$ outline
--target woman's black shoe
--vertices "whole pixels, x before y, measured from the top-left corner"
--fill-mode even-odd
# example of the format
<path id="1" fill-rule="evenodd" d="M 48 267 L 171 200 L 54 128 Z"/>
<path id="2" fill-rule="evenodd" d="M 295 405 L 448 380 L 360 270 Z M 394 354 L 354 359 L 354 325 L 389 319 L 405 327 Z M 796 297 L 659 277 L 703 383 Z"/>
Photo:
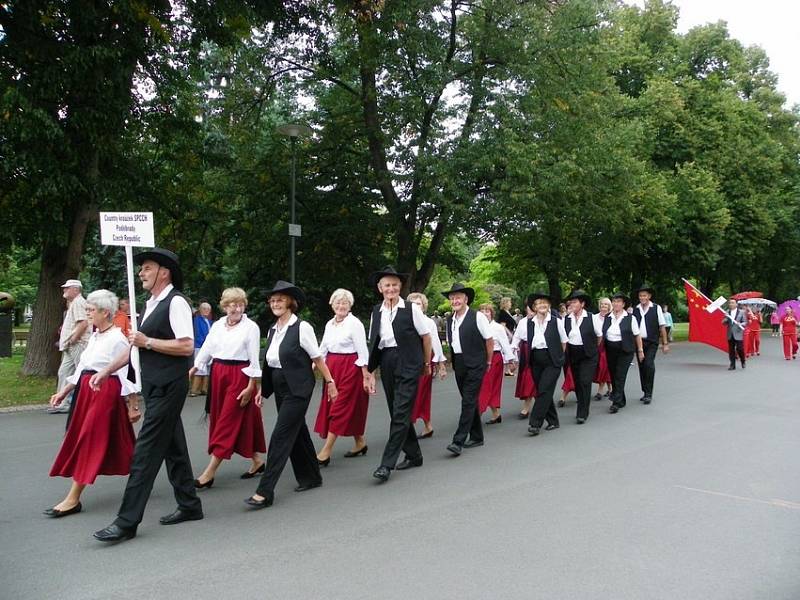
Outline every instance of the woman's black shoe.
<path id="1" fill-rule="evenodd" d="M 59 510 L 54 508 L 50 508 L 43 511 L 43 515 L 53 518 L 59 518 L 67 516 L 74 514 L 80 513 L 82 509 L 82 505 L 79 501 L 75 506 L 69 509 L 65 510 Z"/>
<path id="2" fill-rule="evenodd" d="M 248 470 L 239 477 L 242 479 L 250 479 L 254 477 L 259 474 L 263 473 L 265 470 L 265 463 L 262 463 L 256 470 L 252 472 Z"/>
<path id="3" fill-rule="evenodd" d="M 489 420 L 485 423 L 488 425 L 498 424 L 502 422 L 502 414 L 497 417 Z"/>
<path id="4" fill-rule="evenodd" d="M 214 478 L 213 478 L 202 484 L 198 479 L 194 479 L 194 485 L 196 489 L 210 488 L 212 487 L 214 482 Z"/>
<path id="5" fill-rule="evenodd" d="M 331 459 L 329 456 L 327 459 L 323 460 L 317 459 L 318 465 L 321 467 L 327 467 L 330 463 Z"/>
<path id="6" fill-rule="evenodd" d="M 356 457 L 361 455 L 366 456 L 368 448 L 367 444 L 360 449 L 354 452 L 353 451 L 349 451 L 345 452 L 344 456 L 345 458 L 349 458 Z"/>
<path id="7" fill-rule="evenodd" d="M 245 504 L 255 509 L 262 509 L 271 506 L 273 503 L 273 497 L 266 497 L 262 500 L 257 500 L 252 497 L 250 497 L 244 500 Z"/>
<path id="8" fill-rule="evenodd" d="M 427 439 L 432 437 L 434 432 L 433 430 L 429 431 L 429 432 L 421 434 L 417 436 L 417 439 Z"/>

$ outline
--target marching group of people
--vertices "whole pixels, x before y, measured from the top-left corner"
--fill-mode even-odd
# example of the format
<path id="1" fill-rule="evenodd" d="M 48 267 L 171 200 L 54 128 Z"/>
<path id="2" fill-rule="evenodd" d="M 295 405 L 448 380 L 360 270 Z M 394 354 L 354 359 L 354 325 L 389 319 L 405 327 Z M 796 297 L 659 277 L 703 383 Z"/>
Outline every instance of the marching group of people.
<path id="1" fill-rule="evenodd" d="M 280 280 L 266 295 L 275 323 L 268 329 L 266 354 L 260 362 L 260 330 L 246 314 L 248 299 L 242 288 L 226 288 L 219 303 L 225 315 L 212 324 L 209 319 L 210 307 L 193 320 L 190 305 L 181 292 L 182 276 L 177 255 L 158 248 L 135 256 L 144 289 L 150 293 L 136 330 L 125 333 L 113 323 L 119 311 L 117 296 L 106 290 L 95 291 L 85 299 L 86 333 L 93 326 L 75 371 L 50 399 L 54 410 L 60 410 L 67 396 L 72 396 L 65 438 L 49 474 L 73 478 L 67 497 L 44 513 L 54 519 L 81 512 L 81 492 L 100 475 L 129 475 L 116 520 L 93 536 L 107 543 L 135 537 L 157 473 L 164 462 L 178 508 L 159 520 L 164 526 L 204 518 L 198 490 L 212 488 L 221 463 L 237 454 L 252 461 L 241 479 L 259 479 L 254 493 L 244 501 L 252 510 L 272 506 L 277 482 L 289 460 L 301 493 L 322 485 L 321 469 L 330 465 L 334 445 L 341 436 L 354 438 L 345 458 L 365 456 L 369 450 L 364 436 L 370 395 L 375 394 L 378 368 L 390 415 L 388 439 L 373 477 L 385 483 L 395 472 L 423 466 L 421 439 L 432 437 L 431 394 L 433 377 L 445 378 L 449 359 L 461 399 L 460 418 L 446 450 L 455 457 L 484 444 L 484 425 L 499 425 L 503 375 L 516 374 L 515 396 L 523 402 L 518 417 L 526 420 L 530 437 L 560 428 L 554 393 L 561 372 L 577 397 L 576 424 L 589 420 L 593 381 L 606 385 L 612 414 L 626 407 L 625 385 L 630 365 L 638 363 L 643 405 L 653 402 L 657 347 L 670 351 L 664 310 L 652 301 L 653 289 L 646 285 L 636 291 L 637 306 L 622 292 L 600 301 L 598 314 L 591 313 L 589 295 L 577 289 L 566 300 L 567 314 L 561 315 L 546 292 L 532 293 L 526 298 L 526 317 L 505 324 L 490 303 L 474 308 L 475 290 L 457 282 L 442 293 L 452 305 L 444 326 L 450 357 L 445 357 L 435 321 L 425 315 L 429 299 L 419 292 L 400 297 L 407 276 L 388 266 L 372 275 L 370 282 L 382 300 L 372 308 L 368 330 L 352 313 L 353 293 L 339 288 L 329 297 L 333 316 L 326 324 L 320 344 L 311 325 L 298 316 L 306 300 L 301 288 Z M 204 393 L 205 385 L 209 464 L 196 476 L 192 470 L 180 414 L 187 395 Z M 317 452 L 305 420 L 316 382 L 315 369 L 322 378 L 322 395 L 313 430 L 325 441 Z M 267 446 L 261 412 L 262 402 L 274 394 L 278 416 Z M 138 439 L 131 425 L 140 417 L 139 393 L 147 406 Z M 130 367 L 132 347 L 139 353 L 140 376 Z M 414 428 L 417 419 L 425 424 L 420 434 Z M 727 319 L 742 323 L 738 314 L 728 314 Z M 198 325 L 204 339 L 197 345 Z"/>

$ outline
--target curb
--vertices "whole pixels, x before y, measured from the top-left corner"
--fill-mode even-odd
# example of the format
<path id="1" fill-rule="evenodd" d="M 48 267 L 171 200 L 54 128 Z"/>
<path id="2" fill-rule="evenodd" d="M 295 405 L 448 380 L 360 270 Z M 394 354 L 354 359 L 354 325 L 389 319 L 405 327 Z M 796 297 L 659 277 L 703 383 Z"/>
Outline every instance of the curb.
<path id="1" fill-rule="evenodd" d="M 32 405 L 27 405 L 6 407 L 0 408 L 0 414 L 16 413 L 23 412 L 33 412 L 49 408 L 50 404 L 36 404 Z"/>

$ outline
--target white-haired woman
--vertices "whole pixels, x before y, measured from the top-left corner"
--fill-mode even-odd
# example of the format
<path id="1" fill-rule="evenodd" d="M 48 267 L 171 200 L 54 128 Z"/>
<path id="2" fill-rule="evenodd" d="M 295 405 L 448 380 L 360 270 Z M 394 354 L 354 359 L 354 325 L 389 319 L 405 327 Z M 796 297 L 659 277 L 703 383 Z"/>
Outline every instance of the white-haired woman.
<path id="1" fill-rule="evenodd" d="M 200 370 L 206 371 L 210 362 L 210 380 L 205 409 L 209 417 L 209 431 L 208 452 L 211 460 L 203 473 L 195 480 L 195 488 L 209 488 L 213 485 L 216 472 L 223 460 L 229 460 L 234 453 L 251 460 L 251 467 L 239 477 L 249 479 L 264 471 L 264 460 L 260 457 L 266 450 L 265 435 L 260 406 L 254 401 L 262 373 L 259 363 L 260 333 L 258 325 L 247 317 L 245 311 L 248 301 L 244 289 L 233 287 L 223 291 L 219 305 L 226 315 L 213 324 L 189 372 L 190 379 Z"/>
<path id="2" fill-rule="evenodd" d="M 423 293 L 413 292 L 407 298 L 408 303 L 417 304 L 421 309 L 431 337 L 431 362 L 437 364 L 437 371 L 432 371 L 430 375 L 421 374 L 418 383 L 417 394 L 412 411 L 411 420 L 412 425 L 419 419 L 423 420 L 424 426 L 423 432 L 417 436 L 420 440 L 432 437 L 433 431 L 431 415 L 432 384 L 435 373 L 443 380 L 446 376 L 446 360 L 438 333 L 436 322 L 425 314 L 428 307 L 428 299 Z"/>
<path id="3" fill-rule="evenodd" d="M 83 509 L 80 500 L 84 487 L 93 483 L 98 475 L 128 475 L 135 442 L 134 433 L 123 396 L 131 395 L 131 402 L 135 402 L 136 386 L 127 380 L 127 365 L 106 379 L 97 391 L 92 390 L 88 382 L 93 374 L 109 365 L 115 357 L 128 350 L 128 343 L 119 328 L 114 326 L 112 320 L 118 308 L 118 298 L 109 290 L 96 290 L 86 298 L 86 311 L 89 323 L 95 327 L 74 374 L 66 380 L 64 387 L 50 398 L 50 405 L 56 407 L 74 390 L 74 394 L 64 439 L 50 472 L 50 476 L 71 477 L 73 481 L 67 496 L 59 503 L 43 512 L 47 516 L 57 518 L 77 513 Z"/>
<path id="4" fill-rule="evenodd" d="M 612 375 L 609 369 L 605 345 L 603 341 L 598 347 L 598 364 L 593 377 L 593 383 L 598 383 L 598 390 L 594 397 L 594 401 L 599 401 L 605 398 L 610 398 L 612 379 Z M 601 297 L 598 301 L 598 313 L 594 316 L 601 329 L 605 320 L 606 316 L 610 314 L 612 310 L 612 301 L 607 297 Z"/>
<path id="5" fill-rule="evenodd" d="M 363 379 L 368 376 L 368 352 L 365 329 L 361 321 L 350 312 L 355 299 L 350 291 L 341 288 L 334 291 L 328 301 L 335 315 L 326 324 L 320 347 L 320 351 L 336 384 L 338 395 L 334 400 L 329 396 L 327 386 L 324 386 L 314 429 L 326 441 L 316 456 L 320 466 L 327 466 L 336 440 L 341 436 L 353 436 L 354 447 L 343 455 L 348 458 L 366 454 L 368 449 L 364 436 L 367 418 L 369 397 L 363 386 Z"/>

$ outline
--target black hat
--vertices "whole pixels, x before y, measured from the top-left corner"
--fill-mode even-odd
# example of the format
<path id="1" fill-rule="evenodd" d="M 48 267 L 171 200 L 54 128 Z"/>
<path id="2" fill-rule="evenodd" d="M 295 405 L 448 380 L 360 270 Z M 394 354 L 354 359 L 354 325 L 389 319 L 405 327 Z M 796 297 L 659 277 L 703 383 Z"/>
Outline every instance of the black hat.
<path id="1" fill-rule="evenodd" d="M 590 296 L 582 289 L 575 289 L 567 296 L 566 301 L 577 300 L 582 300 L 586 305 L 590 304 L 591 300 Z"/>
<path id="2" fill-rule="evenodd" d="M 152 250 L 143 252 L 136 254 L 133 258 L 134 263 L 141 266 L 145 261 L 150 260 L 170 270 L 173 287 L 181 291 L 183 287 L 183 277 L 178 258 L 176 254 L 166 249 L 160 248 L 153 248 Z"/>
<path id="3" fill-rule="evenodd" d="M 381 270 L 372 273 L 370 277 L 370 283 L 373 287 L 377 285 L 381 278 L 388 276 L 393 276 L 399 278 L 402 284 L 404 285 L 409 277 L 409 273 L 398 273 L 392 265 L 385 267 Z"/>
<path id="4" fill-rule="evenodd" d="M 449 295 L 453 293 L 464 293 L 467 297 L 467 304 L 471 304 L 473 302 L 475 295 L 475 290 L 472 288 L 464 286 L 461 282 L 453 283 L 450 290 L 442 292 L 442 294 L 444 297 L 449 299 Z"/>
<path id="5" fill-rule="evenodd" d="M 652 286 L 650 284 L 644 283 L 638 288 L 634 291 L 634 294 L 638 295 L 639 292 L 643 291 L 647 292 L 651 294 L 651 296 L 654 295 L 654 290 Z"/>
<path id="6" fill-rule="evenodd" d="M 611 298 L 611 300 L 618 299 L 622 299 L 624 303 L 624 306 L 626 309 L 631 305 L 630 298 L 623 293 L 621 292 L 616 292 Z"/>
<path id="7" fill-rule="evenodd" d="M 279 279 L 275 284 L 272 290 L 267 290 L 266 295 L 267 300 L 274 294 L 283 294 L 292 297 L 297 303 L 297 313 L 301 310 L 305 303 L 306 299 L 304 292 L 298 287 L 291 283 Z"/>
<path id="8" fill-rule="evenodd" d="M 541 299 L 546 299 L 552 306 L 552 297 L 548 293 L 539 291 L 529 294 L 526 298 L 526 306 L 532 309 L 534 304 L 536 300 Z"/>

